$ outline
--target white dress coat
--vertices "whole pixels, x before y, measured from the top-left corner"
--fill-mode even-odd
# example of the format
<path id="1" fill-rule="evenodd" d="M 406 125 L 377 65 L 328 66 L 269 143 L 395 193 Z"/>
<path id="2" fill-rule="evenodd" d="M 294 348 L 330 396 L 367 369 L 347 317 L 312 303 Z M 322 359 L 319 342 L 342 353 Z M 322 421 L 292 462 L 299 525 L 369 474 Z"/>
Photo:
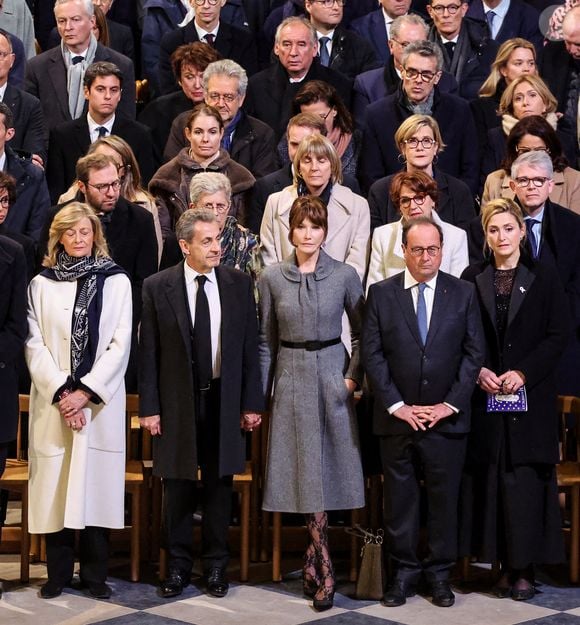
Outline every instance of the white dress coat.
<path id="1" fill-rule="evenodd" d="M 323 248 L 327 254 L 336 260 L 353 266 L 362 280 L 366 271 L 370 233 L 370 213 L 367 200 L 352 192 L 349 188 L 334 183 L 328 206 L 328 234 Z M 296 186 L 289 186 L 281 191 L 270 195 L 266 203 L 260 231 L 260 237 L 262 245 L 262 256 L 266 266 L 283 261 L 295 250 L 288 238 L 289 230 L 289 214 L 292 205 L 297 196 Z"/>
<path id="2" fill-rule="evenodd" d="M 99 339 L 95 361 L 91 371 L 80 380 L 102 400 L 99 404 L 89 402 L 83 410 L 87 423 L 81 431 L 74 431 L 66 426 L 53 399 L 56 392 L 66 382 L 71 366 L 71 332 L 73 308 L 78 282 L 59 282 L 37 275 L 29 285 L 28 332 L 25 353 L 32 380 L 30 403 L 29 444 L 29 532 L 34 533 L 52 533 L 66 528 L 81 529 L 90 526 L 122 528 L 124 524 L 125 425 L 125 393 L 124 376 L 129 356 L 132 326 L 132 301 L 130 280 L 123 273 L 106 278 L 103 288 L 103 302 L 99 325 Z"/>
<path id="3" fill-rule="evenodd" d="M 374 229 L 367 281 L 367 290 L 373 284 L 402 272 L 406 266 L 402 249 L 402 236 L 403 224 L 401 220 Z M 441 220 L 436 211 L 432 210 L 432 220 L 442 228 L 443 234 L 443 249 L 440 270 L 459 278 L 462 272 L 469 264 L 467 236 L 464 230 Z"/>

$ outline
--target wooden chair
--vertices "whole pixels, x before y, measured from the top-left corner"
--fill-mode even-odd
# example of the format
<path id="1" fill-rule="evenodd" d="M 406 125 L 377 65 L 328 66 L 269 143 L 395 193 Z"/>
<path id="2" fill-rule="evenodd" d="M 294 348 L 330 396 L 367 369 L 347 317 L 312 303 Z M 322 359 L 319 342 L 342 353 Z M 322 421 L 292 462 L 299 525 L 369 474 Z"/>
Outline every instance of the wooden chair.
<path id="1" fill-rule="evenodd" d="M 558 488 L 570 491 L 571 526 L 570 531 L 570 582 L 578 583 L 580 576 L 580 398 L 569 396 L 559 396 L 558 401 L 558 411 L 561 417 L 562 431 L 562 461 L 557 467 Z M 565 420 L 567 415 L 573 415 L 576 421 L 575 425 L 577 454 L 575 460 L 567 459 L 568 435 Z"/>

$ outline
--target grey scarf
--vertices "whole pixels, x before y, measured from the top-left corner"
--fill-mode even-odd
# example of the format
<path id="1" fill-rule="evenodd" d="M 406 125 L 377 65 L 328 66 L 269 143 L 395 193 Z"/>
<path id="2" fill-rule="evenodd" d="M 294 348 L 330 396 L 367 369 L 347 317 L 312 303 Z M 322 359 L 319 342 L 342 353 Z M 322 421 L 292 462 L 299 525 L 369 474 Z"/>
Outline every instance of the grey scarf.
<path id="1" fill-rule="evenodd" d="M 61 41 L 61 49 L 64 62 L 67 69 L 67 87 L 69 107 L 69 111 L 72 119 L 76 119 L 80 117 L 84 109 L 85 102 L 83 84 L 84 75 L 87 67 L 93 63 L 97 47 L 97 40 L 91 33 L 89 45 L 86 57 L 81 63 L 73 64 L 72 59 L 75 54 L 71 53 L 65 45 L 64 41 Z"/>

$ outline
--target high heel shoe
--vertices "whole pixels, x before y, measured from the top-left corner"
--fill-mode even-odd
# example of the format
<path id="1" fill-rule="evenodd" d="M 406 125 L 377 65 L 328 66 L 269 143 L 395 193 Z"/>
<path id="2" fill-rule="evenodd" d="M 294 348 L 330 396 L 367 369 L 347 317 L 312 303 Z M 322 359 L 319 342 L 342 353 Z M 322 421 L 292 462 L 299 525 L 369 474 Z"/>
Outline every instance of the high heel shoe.
<path id="1" fill-rule="evenodd" d="M 311 544 L 304 555 L 303 578 L 303 594 L 309 598 L 314 598 L 315 595 L 319 587 L 320 583 L 317 573 L 317 566 L 316 568 L 317 561 L 316 554 Z"/>
<path id="2" fill-rule="evenodd" d="M 328 610 L 333 607 L 333 603 L 335 591 L 335 580 L 332 562 L 328 559 L 321 559 L 320 564 L 320 584 L 316 593 L 313 598 L 313 605 L 314 609 L 320 612 Z"/>

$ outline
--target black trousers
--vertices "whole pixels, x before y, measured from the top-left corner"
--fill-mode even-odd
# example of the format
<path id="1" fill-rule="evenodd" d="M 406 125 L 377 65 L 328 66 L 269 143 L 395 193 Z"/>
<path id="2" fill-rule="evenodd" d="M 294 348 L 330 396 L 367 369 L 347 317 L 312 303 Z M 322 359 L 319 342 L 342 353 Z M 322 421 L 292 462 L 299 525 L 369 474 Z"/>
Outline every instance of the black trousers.
<path id="1" fill-rule="evenodd" d="M 408 584 L 416 583 L 423 572 L 430 583 L 447 579 L 457 557 L 458 498 L 466 447 L 466 435 L 448 435 L 431 431 L 381 437 L 380 445 L 384 476 L 384 515 L 387 544 L 396 579 Z M 417 554 L 420 528 L 420 478 L 424 479 L 427 501 L 428 554 L 424 560 L 420 561 Z"/>
<path id="2" fill-rule="evenodd" d="M 80 576 L 85 583 L 104 582 L 107 577 L 109 542 L 109 529 L 99 527 L 87 527 L 80 531 L 79 546 Z M 48 579 L 63 587 L 69 583 L 74 573 L 75 530 L 66 528 L 58 532 L 46 534 L 47 564 Z"/>
<path id="3" fill-rule="evenodd" d="M 202 519 L 201 532 L 202 536 L 201 553 L 202 566 L 205 574 L 213 567 L 225 568 L 229 560 L 229 551 L 227 541 L 231 512 L 233 475 L 219 477 L 219 384 L 214 382 L 210 391 L 200 394 L 197 415 L 197 435 L 198 457 L 200 465 L 201 482 L 184 479 L 164 479 L 164 522 L 166 546 L 168 550 L 168 562 L 170 570 L 178 570 L 186 580 L 190 577 L 193 564 L 193 516 L 198 504 L 202 503 Z"/>

